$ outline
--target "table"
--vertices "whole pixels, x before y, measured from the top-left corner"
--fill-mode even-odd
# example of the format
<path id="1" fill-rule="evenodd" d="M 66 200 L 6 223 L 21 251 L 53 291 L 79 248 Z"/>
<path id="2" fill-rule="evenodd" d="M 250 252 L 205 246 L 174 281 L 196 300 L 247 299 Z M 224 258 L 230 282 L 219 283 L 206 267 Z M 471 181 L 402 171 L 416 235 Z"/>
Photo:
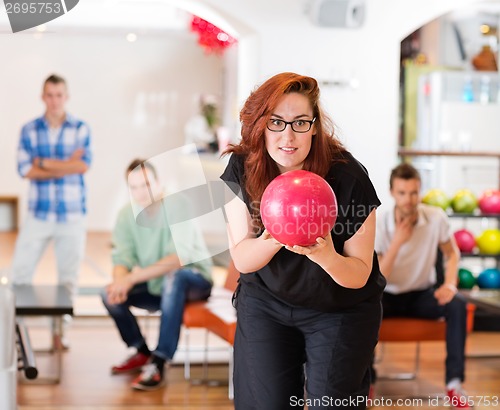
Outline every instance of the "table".
<path id="1" fill-rule="evenodd" d="M 17 374 L 15 322 L 15 308 L 14 295 L 10 288 L 6 286 L 0 280 L 0 408 L 7 410 L 14 410 L 18 408 L 16 403 L 17 387 Z"/>
<path id="2" fill-rule="evenodd" d="M 14 285 L 13 289 L 15 296 L 16 315 L 18 319 L 18 325 L 23 326 L 22 316 L 49 316 L 53 319 L 52 336 L 53 345 L 51 351 L 55 354 L 56 362 L 56 374 L 52 377 L 40 377 L 30 382 L 56 384 L 60 382 L 61 378 L 62 364 L 62 355 L 63 347 L 61 342 L 63 317 L 65 315 L 73 315 L 73 307 L 70 290 L 66 287 L 62 285 L 37 285 L 28 284 L 24 285 Z"/>
<path id="3" fill-rule="evenodd" d="M 469 302 L 483 309 L 495 314 L 500 314 L 500 290 L 480 289 L 474 289 L 470 290 L 459 290 L 460 295 Z M 498 358 L 498 354 L 483 354 L 469 355 L 468 353 L 467 358 Z"/>
<path id="4" fill-rule="evenodd" d="M 500 314 L 500 290 L 486 289 L 474 289 L 470 290 L 460 290 L 460 294 L 468 301 L 483 309 L 487 310 L 492 313 Z"/>

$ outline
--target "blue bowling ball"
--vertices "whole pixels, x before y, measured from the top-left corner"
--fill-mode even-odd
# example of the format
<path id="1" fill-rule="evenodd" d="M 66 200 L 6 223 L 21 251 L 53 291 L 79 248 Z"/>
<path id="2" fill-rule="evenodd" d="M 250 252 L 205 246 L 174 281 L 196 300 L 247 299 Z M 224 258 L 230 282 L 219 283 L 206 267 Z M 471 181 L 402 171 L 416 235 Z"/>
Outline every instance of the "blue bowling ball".
<path id="1" fill-rule="evenodd" d="M 477 280 L 477 284 L 480 288 L 489 289 L 500 289 L 500 270 L 495 268 L 488 268 L 483 271 L 478 275 Z"/>

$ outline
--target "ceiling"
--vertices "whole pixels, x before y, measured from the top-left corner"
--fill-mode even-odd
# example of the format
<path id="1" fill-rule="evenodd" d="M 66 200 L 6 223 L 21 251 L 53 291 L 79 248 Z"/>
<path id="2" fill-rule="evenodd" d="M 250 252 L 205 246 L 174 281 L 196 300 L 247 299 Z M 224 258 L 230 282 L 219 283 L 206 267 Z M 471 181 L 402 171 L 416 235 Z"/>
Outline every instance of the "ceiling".
<path id="1" fill-rule="evenodd" d="M 45 24 L 44 29 L 53 32 L 94 32 L 98 31 L 112 32 L 135 31 L 142 33 L 152 33 L 170 31 L 186 31 L 189 25 L 190 14 L 176 6 L 177 1 L 167 0 L 80 0 L 74 9 L 70 10 L 67 14 Z M 10 25 L 3 0 L 0 4 L 0 27 L 3 31 L 10 29 Z M 25 31 L 31 32 L 40 30 L 39 27 Z"/>

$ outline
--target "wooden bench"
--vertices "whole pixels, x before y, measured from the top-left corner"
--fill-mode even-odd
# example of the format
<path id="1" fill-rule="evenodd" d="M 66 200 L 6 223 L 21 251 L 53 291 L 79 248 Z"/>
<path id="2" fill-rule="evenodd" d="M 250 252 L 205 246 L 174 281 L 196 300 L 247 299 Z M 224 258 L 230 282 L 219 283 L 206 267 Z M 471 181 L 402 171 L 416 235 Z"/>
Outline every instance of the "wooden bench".
<path id="1" fill-rule="evenodd" d="M 233 365 L 233 347 L 236 328 L 236 311 L 232 305 L 232 295 L 237 286 L 239 274 L 231 260 L 229 266 L 225 282 L 222 288 L 214 288 L 211 295 L 207 301 L 188 303 L 185 307 L 183 319 L 183 324 L 185 328 L 186 342 L 185 369 L 185 379 L 191 380 L 189 349 L 189 332 L 190 328 L 204 328 L 206 331 L 204 352 L 205 352 L 203 379 L 208 382 L 207 372 L 208 370 L 208 333 L 211 332 L 229 343 L 229 373 L 228 377 L 229 383 L 229 398 L 233 399 L 233 385 L 232 381 Z"/>
<path id="2" fill-rule="evenodd" d="M 416 343 L 415 359 L 413 369 L 411 372 L 386 375 L 381 376 L 380 379 L 410 380 L 415 379 L 418 372 L 420 359 L 420 343 L 428 341 L 445 341 L 446 337 L 446 323 L 444 318 L 436 319 L 426 319 L 406 317 L 390 317 L 382 320 L 379 336 L 379 342 L 383 343 L 390 342 L 411 342 Z M 472 332 L 474 321 L 474 313 L 476 308 L 472 303 L 467 303 L 467 332 Z"/>

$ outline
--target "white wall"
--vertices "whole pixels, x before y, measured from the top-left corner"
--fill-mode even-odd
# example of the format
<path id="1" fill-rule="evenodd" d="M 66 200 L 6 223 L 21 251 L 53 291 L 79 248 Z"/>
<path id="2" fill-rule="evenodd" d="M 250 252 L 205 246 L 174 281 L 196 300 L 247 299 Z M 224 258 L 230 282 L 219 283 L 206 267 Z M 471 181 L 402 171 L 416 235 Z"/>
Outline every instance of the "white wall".
<path id="1" fill-rule="evenodd" d="M 126 42 L 125 35 L 99 32 L 92 34 L 67 34 L 48 33 L 37 39 L 33 34 L 0 35 L 0 49 L 3 53 L 0 81 L 0 137 L 1 141 L 0 160 L 1 177 L 0 195 L 20 195 L 21 221 L 26 213 L 27 181 L 21 180 L 16 171 L 15 153 L 22 124 L 43 113 L 43 105 L 40 99 L 42 81 L 53 71 L 62 75 L 68 80 L 70 96 L 68 111 L 90 123 L 93 136 L 94 163 L 87 175 L 89 202 L 88 228 L 92 230 L 107 230 L 112 227 L 117 211 L 127 199 L 124 176 L 124 170 L 132 158 L 155 156 L 170 148 L 181 146 L 184 141 L 183 128 L 187 120 L 198 108 L 194 102 L 200 93 L 222 94 L 223 59 L 206 55 L 196 43 L 195 35 L 187 32 L 160 33 L 141 36 L 133 43 Z"/>
<path id="2" fill-rule="evenodd" d="M 388 178 L 390 170 L 397 162 L 399 88 L 399 61 L 401 40 L 420 26 L 457 7 L 478 2 L 474 0 L 367 0 L 366 21 L 361 29 L 321 28 L 313 25 L 305 12 L 308 1 L 272 0 L 243 0 L 236 2 L 227 2 L 223 0 L 204 0 L 203 2 L 225 10 L 226 15 L 232 15 L 235 20 L 243 21 L 256 34 L 259 47 L 254 56 L 247 56 L 248 60 L 259 60 L 258 72 L 254 74 L 259 82 L 276 73 L 283 71 L 293 71 L 313 76 L 326 81 L 355 79 L 359 84 L 358 88 L 323 86 L 322 91 L 324 106 L 339 127 L 341 140 L 368 169 L 383 203 L 389 203 Z"/>
<path id="3" fill-rule="evenodd" d="M 138 155 L 152 156 L 167 148 L 179 145 L 180 126 L 189 115 L 192 94 L 203 91 L 218 93 L 221 86 L 220 61 L 207 57 L 188 39 L 150 38 L 130 45 L 108 35 L 89 35 L 60 38 L 56 35 L 47 36 L 40 42 L 27 35 L 0 36 L 2 59 L 0 114 L 2 148 L 0 158 L 4 175 L 0 193 L 24 195 L 25 189 L 14 172 L 14 154 L 18 131 L 22 123 L 40 112 L 42 108 L 38 100 L 40 84 L 49 71 L 58 71 L 68 77 L 72 94 L 71 111 L 90 121 L 94 131 L 96 162 L 89 173 L 90 199 L 89 229 L 108 229 L 124 194 L 121 176 L 123 167 L 131 157 Z M 280 71 L 294 71 L 315 76 L 320 80 L 355 79 L 359 85 L 357 89 L 323 86 L 323 98 L 325 107 L 339 127 L 341 138 L 347 146 L 367 167 L 383 202 L 388 203 L 387 182 L 390 169 L 397 161 L 398 121 L 398 88 L 400 41 L 418 27 L 458 6 L 479 3 L 475 0 L 367 0 L 366 22 L 361 29 L 321 28 L 313 26 L 304 11 L 307 0 L 241 0 L 230 2 L 223 0 L 198 0 L 202 5 L 226 19 L 229 25 L 239 31 L 236 101 L 239 105 L 257 83 Z M 135 98 L 140 92 L 175 91 L 179 97 L 174 107 L 175 115 L 167 117 L 170 125 L 160 129 L 150 124 L 135 128 L 132 119 Z"/>

